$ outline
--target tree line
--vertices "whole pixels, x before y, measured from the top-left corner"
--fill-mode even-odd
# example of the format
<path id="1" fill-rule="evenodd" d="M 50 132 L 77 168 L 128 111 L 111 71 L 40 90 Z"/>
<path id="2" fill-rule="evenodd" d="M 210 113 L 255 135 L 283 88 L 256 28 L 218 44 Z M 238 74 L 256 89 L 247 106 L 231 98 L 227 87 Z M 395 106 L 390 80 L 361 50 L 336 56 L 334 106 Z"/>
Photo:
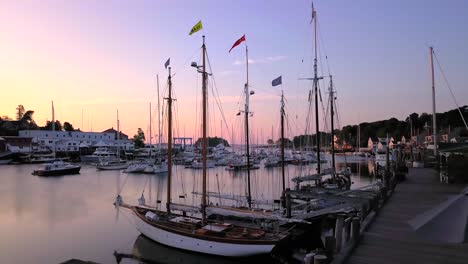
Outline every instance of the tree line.
<path id="1" fill-rule="evenodd" d="M 355 147 L 358 143 L 358 125 L 360 129 L 359 147 L 367 146 L 367 142 L 369 138 L 383 137 L 389 136 L 399 141 L 404 136 L 408 139 L 412 136 L 419 135 L 432 134 L 432 114 L 424 113 L 420 114 L 416 113 L 412 113 L 404 120 L 400 120 L 393 118 L 372 122 L 364 122 L 357 125 L 348 125 L 334 131 L 337 138 L 337 143 L 342 144 L 345 142 Z M 453 132 L 456 127 L 465 127 L 462 119 L 460 113 L 462 114 L 465 120 L 468 120 L 468 106 L 459 107 L 443 113 L 436 113 L 437 131 L 446 133 L 450 128 Z M 285 147 L 293 147 L 297 148 L 312 147 L 316 147 L 316 134 L 302 135 L 293 137 L 292 144 L 290 139 L 285 139 Z M 332 141 L 331 137 L 331 133 L 320 132 L 320 142 L 322 146 L 330 146 Z M 280 145 L 280 139 L 273 141 L 273 139 L 268 139 L 267 144 L 271 145 L 273 144 Z M 468 136 L 468 130 L 462 129 L 460 134 L 454 136 Z"/>
<path id="2" fill-rule="evenodd" d="M 53 130 L 53 124 L 55 124 L 55 131 L 76 131 L 71 123 L 66 121 L 62 124 L 59 120 L 55 120 L 55 122 L 50 121 L 46 121 L 46 124 L 43 126 L 39 126 L 34 120 L 34 110 L 25 110 L 24 105 L 18 105 L 16 113 L 16 120 L 4 115 L 0 117 L 0 136 L 18 136 L 18 131 L 23 130 Z"/>

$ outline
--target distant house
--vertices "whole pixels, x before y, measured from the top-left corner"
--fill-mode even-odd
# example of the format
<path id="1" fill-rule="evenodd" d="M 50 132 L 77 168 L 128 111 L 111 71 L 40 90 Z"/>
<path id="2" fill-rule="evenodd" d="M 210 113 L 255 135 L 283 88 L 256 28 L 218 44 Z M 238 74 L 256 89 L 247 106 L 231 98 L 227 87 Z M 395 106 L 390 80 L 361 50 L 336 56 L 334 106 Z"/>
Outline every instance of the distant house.
<path id="1" fill-rule="evenodd" d="M 118 132 L 117 130 L 113 129 L 113 127 L 111 128 L 106 130 L 101 133 L 113 133 L 115 136 L 115 138 L 113 139 L 117 140 Z M 126 140 L 130 139 L 129 138 L 128 135 L 125 134 L 120 131 L 120 135 L 119 139 Z"/>
<path id="2" fill-rule="evenodd" d="M 30 137 L 5 136 L 4 136 L 2 136 L 0 142 L 0 150 L 9 151 L 15 153 L 27 153 L 31 152 L 32 144 L 32 138 Z"/>

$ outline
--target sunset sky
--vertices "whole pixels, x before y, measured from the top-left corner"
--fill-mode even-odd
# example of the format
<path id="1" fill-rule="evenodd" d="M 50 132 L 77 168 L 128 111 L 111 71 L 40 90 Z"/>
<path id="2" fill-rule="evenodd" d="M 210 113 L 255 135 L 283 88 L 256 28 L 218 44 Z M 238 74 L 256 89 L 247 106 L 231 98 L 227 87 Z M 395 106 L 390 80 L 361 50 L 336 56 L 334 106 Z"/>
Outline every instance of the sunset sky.
<path id="1" fill-rule="evenodd" d="M 255 140 L 261 143 L 271 136 L 272 127 L 278 138 L 280 89 L 284 90 L 287 101 L 289 136 L 304 132 L 308 91 L 312 83 L 297 78 L 312 76 L 313 33 L 311 23 L 311 0 L 288 1 L 284 0 L 234 1 L 205 0 L 195 1 L 104 1 L 86 0 L 76 1 L 44 0 L 40 1 L 6 0 L 0 2 L 0 115 L 15 116 L 15 108 L 20 104 L 35 111 L 34 117 L 39 126 L 51 119 L 51 101 L 54 101 L 56 120 L 71 122 L 75 127 L 87 131 L 100 131 L 116 126 L 116 113 L 118 109 L 123 132 L 133 136 L 140 126 L 147 134 L 149 125 L 149 102 L 153 104 L 153 126 L 157 125 L 156 94 L 156 75 L 159 74 L 161 92 L 166 90 L 167 73 L 163 64 L 170 56 L 177 107 L 176 136 L 198 136 L 200 95 L 202 90 L 200 77 L 190 65 L 190 61 L 199 61 L 202 35 L 206 35 L 208 54 L 221 104 L 228 126 L 232 126 L 238 142 L 242 131 L 241 118 L 235 115 L 239 111 L 245 75 L 245 43 L 228 52 L 233 43 L 245 33 L 249 49 L 250 67 L 250 84 L 255 93 L 251 100 L 251 125 Z M 326 55 L 338 94 L 339 125 L 386 119 L 392 117 L 403 119 L 412 112 L 431 112 L 431 90 L 428 46 L 433 46 L 459 104 L 468 104 L 467 72 L 468 66 L 468 2 L 463 0 L 434 1 L 430 0 L 398 0 L 386 1 L 364 0 L 316 0 L 314 4 L 318 15 L 320 60 L 319 73 L 328 74 Z M 445 111 L 456 108 L 436 63 L 437 111 Z M 210 103 L 211 134 L 231 134 L 231 129 L 220 132 L 222 118 L 216 104 Z M 204 29 L 189 37 L 188 32 L 201 19 Z M 271 88 L 271 79 L 283 75 L 283 85 Z M 322 93 L 328 86 L 321 82 Z"/>

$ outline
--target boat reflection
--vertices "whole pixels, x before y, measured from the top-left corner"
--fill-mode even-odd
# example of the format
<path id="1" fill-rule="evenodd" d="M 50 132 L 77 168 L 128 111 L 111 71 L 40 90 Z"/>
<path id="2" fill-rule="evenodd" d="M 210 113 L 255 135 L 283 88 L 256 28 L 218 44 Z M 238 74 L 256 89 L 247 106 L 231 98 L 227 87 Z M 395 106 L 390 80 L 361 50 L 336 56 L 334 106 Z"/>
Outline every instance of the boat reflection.
<path id="1" fill-rule="evenodd" d="M 185 264 L 212 264 L 225 263 L 229 264 L 250 263 L 256 262 L 267 263 L 271 263 L 272 261 L 271 257 L 267 255 L 258 256 L 246 258 L 230 258 L 203 254 L 186 251 L 170 247 L 157 243 L 142 235 L 139 235 L 136 240 L 133 247 L 132 253 L 130 254 L 114 252 L 116 263 L 120 263 L 125 259 L 132 259 L 138 261 L 138 263 L 155 264 L 170 264 L 174 263 Z"/>

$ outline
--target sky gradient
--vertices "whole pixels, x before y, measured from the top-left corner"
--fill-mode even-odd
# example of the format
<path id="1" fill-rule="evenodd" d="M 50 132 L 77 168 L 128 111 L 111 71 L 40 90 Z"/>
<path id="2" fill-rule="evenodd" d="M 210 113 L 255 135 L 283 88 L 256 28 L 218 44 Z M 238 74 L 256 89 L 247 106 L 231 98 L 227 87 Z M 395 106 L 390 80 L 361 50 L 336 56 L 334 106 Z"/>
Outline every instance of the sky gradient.
<path id="1" fill-rule="evenodd" d="M 237 117 L 245 78 L 245 43 L 228 53 L 229 49 L 238 38 L 246 34 L 250 62 L 249 71 L 250 84 L 256 93 L 251 99 L 251 125 L 255 140 L 260 143 L 271 137 L 271 130 L 278 138 L 280 89 L 284 89 L 289 119 L 288 137 L 304 131 L 308 91 L 312 83 L 297 78 L 312 76 L 313 33 L 311 23 L 311 0 L 286 1 L 272 0 L 254 1 L 219 1 L 213 0 L 191 1 L 52 1 L 0 1 L 0 114 L 14 117 L 16 105 L 22 104 L 28 109 L 35 110 L 34 118 L 40 126 L 51 119 L 50 101 L 54 100 L 56 120 L 71 122 L 75 127 L 87 131 L 99 131 L 116 126 L 116 111 L 119 110 L 122 130 L 132 137 L 140 126 L 147 134 L 149 125 L 149 101 L 153 104 L 153 126 L 157 125 L 156 110 L 156 74 L 159 74 L 161 92 L 165 90 L 167 74 L 163 63 L 171 56 L 177 111 L 176 135 L 198 136 L 199 105 L 201 90 L 200 77 L 190 65 L 190 61 L 199 61 L 202 34 L 206 35 L 207 49 L 222 107 L 228 126 L 232 125 L 237 143 L 241 132 L 241 119 Z M 433 46 L 460 106 L 468 103 L 467 75 L 468 57 L 468 2 L 461 0 L 436 1 L 428 0 L 414 0 L 374 1 L 370 0 L 334 1 L 316 0 L 314 4 L 317 10 L 319 27 L 319 73 L 328 74 L 326 56 L 338 93 L 339 126 L 394 117 L 404 119 L 408 113 L 432 112 L 428 46 Z M 437 110 L 446 111 L 456 107 L 436 65 Z M 210 134 L 220 135 L 221 119 L 217 105 L 210 103 Z M 189 37 L 188 32 L 201 18 L 203 30 Z M 283 75 L 283 86 L 272 88 L 270 80 Z M 231 134 L 230 128 L 221 132 Z M 322 93 L 327 86 L 322 82 Z"/>

